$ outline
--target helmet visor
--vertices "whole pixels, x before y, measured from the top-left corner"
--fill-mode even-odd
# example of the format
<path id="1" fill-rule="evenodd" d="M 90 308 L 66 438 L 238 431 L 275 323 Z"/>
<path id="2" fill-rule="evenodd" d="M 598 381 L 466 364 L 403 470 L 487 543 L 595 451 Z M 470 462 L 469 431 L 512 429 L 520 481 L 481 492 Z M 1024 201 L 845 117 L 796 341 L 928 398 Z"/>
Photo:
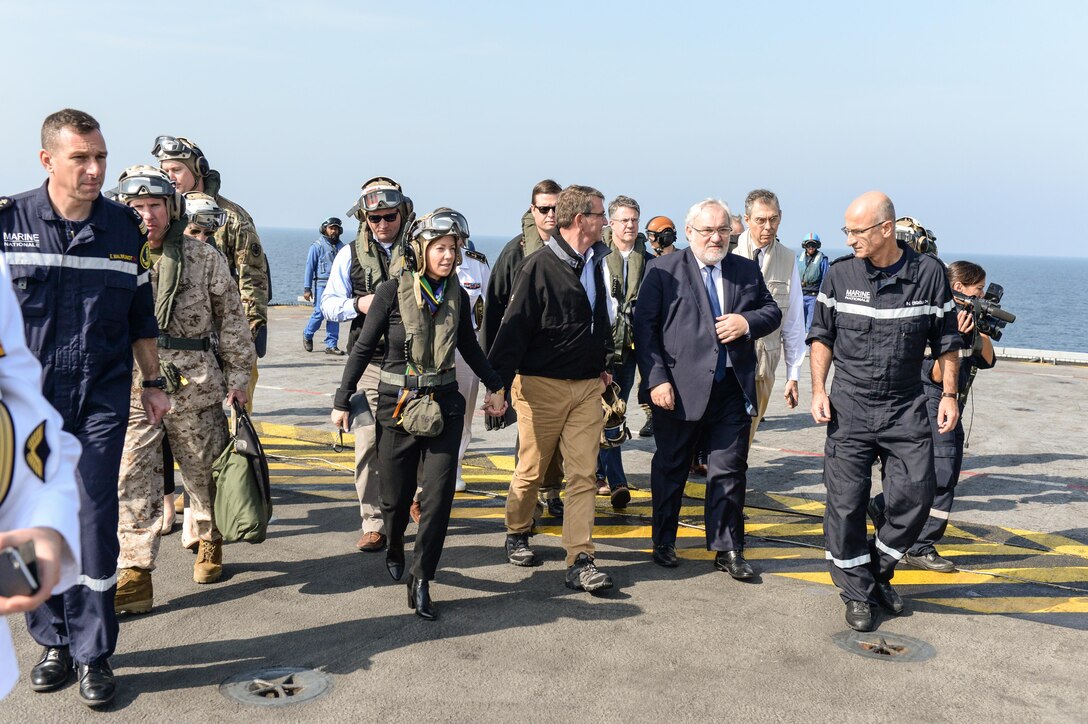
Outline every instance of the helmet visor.
<path id="1" fill-rule="evenodd" d="M 463 215 L 455 211 L 442 211 L 423 218 L 417 224 L 414 236 L 422 236 L 427 239 L 432 239 L 452 234 L 464 239 L 468 239 L 470 235 L 469 227 L 467 221 Z"/>
<path id="2" fill-rule="evenodd" d="M 176 190 L 173 184 L 168 178 L 148 175 L 133 175 L 120 180 L 117 190 L 120 195 L 125 196 L 172 196 Z"/>
<path id="3" fill-rule="evenodd" d="M 193 156 L 194 152 L 192 147 L 184 141 L 180 140 L 176 137 L 164 135 L 156 138 L 154 146 L 152 150 L 152 155 L 159 159 L 170 158 L 188 158 Z"/>
<path id="4" fill-rule="evenodd" d="M 403 196 L 400 191 L 390 187 L 375 187 L 363 192 L 360 200 L 360 204 L 364 210 L 368 212 L 377 210 L 383 208 L 393 208 L 399 206 L 403 201 Z"/>

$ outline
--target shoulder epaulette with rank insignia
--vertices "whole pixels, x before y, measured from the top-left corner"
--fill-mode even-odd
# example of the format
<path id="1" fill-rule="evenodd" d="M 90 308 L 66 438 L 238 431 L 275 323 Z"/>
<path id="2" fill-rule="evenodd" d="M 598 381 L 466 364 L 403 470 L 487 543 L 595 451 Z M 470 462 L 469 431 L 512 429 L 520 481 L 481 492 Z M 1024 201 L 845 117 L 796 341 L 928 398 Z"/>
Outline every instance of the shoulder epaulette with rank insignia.
<path id="1" fill-rule="evenodd" d="M 14 200 L 10 197 L 4 196 L 0 198 L 0 212 L 13 208 L 14 204 Z"/>
<path id="2" fill-rule="evenodd" d="M 470 249 L 463 249 L 464 255 L 468 257 L 478 261 L 485 265 L 488 265 L 487 257 L 482 253 L 478 251 Z"/>
<path id="3" fill-rule="evenodd" d="M 855 254 L 846 254 L 831 261 L 830 264 L 834 264 L 842 261 L 851 259 L 855 258 Z"/>
<path id="4" fill-rule="evenodd" d="M 132 219 L 137 226 L 142 236 L 147 237 L 148 231 L 142 217 L 137 210 L 131 207 L 126 207 L 132 215 Z"/>

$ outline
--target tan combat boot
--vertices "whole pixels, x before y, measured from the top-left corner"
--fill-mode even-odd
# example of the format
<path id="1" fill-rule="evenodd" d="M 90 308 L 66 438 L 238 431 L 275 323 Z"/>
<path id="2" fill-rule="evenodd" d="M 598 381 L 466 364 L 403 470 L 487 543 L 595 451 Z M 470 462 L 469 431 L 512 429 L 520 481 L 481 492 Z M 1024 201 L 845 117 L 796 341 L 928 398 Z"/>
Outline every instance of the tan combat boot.
<path id="1" fill-rule="evenodd" d="M 201 584 L 213 583 L 219 580 L 222 574 L 222 541 L 215 542 L 200 540 L 194 569 L 193 578 L 196 583 Z"/>
<path id="2" fill-rule="evenodd" d="M 153 589 L 150 571 L 142 568 L 123 568 L 118 571 L 117 588 L 115 598 L 115 613 L 141 614 L 150 612 L 153 604 Z"/>

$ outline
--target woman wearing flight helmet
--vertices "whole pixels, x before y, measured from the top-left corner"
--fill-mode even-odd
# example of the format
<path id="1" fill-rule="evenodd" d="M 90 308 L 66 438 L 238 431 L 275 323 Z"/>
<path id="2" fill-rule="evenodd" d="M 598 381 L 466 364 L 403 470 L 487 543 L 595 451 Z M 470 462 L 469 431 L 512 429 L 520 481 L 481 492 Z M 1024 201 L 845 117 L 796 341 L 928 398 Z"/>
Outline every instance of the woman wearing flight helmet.
<path id="1" fill-rule="evenodd" d="M 385 338 L 387 350 L 380 375 L 377 410 L 381 503 L 388 536 L 387 568 L 394 580 L 401 580 L 405 569 L 404 536 L 417 483 L 423 488 L 420 497 L 421 514 L 408 587 L 408 605 L 421 617 L 431 621 L 437 616 L 429 596 L 429 582 L 434 577 L 442 551 L 453 501 L 458 451 L 466 404 L 456 385 L 455 354 L 457 350 L 490 391 L 484 408 L 490 416 L 504 414 L 506 406 L 501 379 L 488 363 L 473 332 L 467 293 L 460 287 L 455 270 L 460 260 L 459 242 L 469 238 L 468 225 L 462 214 L 442 207 L 414 222 L 407 237 L 405 270 L 377 287 L 362 329 L 350 352 L 330 419 L 339 429 L 348 430 L 352 395 L 381 338 Z"/>

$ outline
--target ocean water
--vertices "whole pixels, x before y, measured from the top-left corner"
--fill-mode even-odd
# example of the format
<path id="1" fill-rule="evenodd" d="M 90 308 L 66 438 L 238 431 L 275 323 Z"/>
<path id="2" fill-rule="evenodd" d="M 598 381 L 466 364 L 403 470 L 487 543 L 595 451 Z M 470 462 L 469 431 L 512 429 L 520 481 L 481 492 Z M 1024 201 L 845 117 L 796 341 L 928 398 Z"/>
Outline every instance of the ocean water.
<path id="1" fill-rule="evenodd" d="M 1070 258 L 958 254 L 955 249 L 942 249 L 942 259 L 949 262 L 959 259 L 968 259 L 983 266 L 987 273 L 987 282 L 999 283 L 1006 289 L 1001 304 L 1003 309 L 1016 315 L 1016 321 L 1006 326 L 998 346 L 1088 353 L 1088 258 Z M 312 229 L 263 228 L 260 233 L 272 269 L 273 283 L 273 304 L 295 304 L 302 290 L 306 252 L 317 235 Z M 480 236 L 473 239 L 474 246 L 493 262 L 510 237 Z M 847 253 L 848 249 L 825 249 L 831 258 Z"/>

